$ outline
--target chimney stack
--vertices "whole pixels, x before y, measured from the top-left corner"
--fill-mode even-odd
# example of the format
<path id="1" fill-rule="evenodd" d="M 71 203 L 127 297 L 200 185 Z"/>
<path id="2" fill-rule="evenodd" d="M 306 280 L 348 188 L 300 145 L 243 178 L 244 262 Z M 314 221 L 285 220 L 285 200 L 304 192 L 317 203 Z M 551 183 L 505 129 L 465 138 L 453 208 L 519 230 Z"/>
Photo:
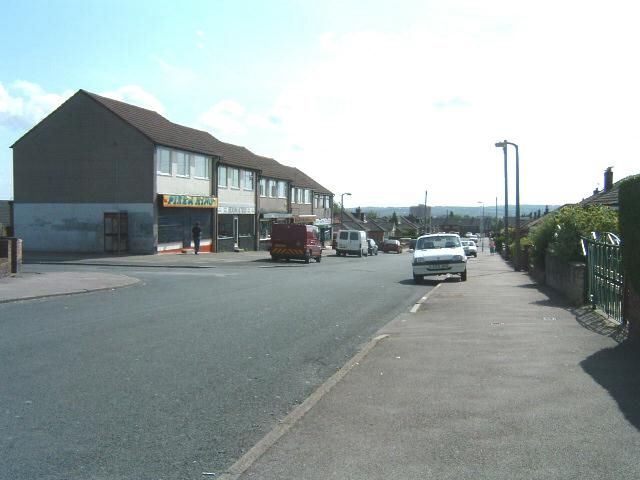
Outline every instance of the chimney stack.
<path id="1" fill-rule="evenodd" d="M 603 191 L 607 192 L 608 191 L 612 188 L 613 184 L 613 176 L 612 167 L 609 167 L 605 170 L 604 175 L 604 186 Z"/>

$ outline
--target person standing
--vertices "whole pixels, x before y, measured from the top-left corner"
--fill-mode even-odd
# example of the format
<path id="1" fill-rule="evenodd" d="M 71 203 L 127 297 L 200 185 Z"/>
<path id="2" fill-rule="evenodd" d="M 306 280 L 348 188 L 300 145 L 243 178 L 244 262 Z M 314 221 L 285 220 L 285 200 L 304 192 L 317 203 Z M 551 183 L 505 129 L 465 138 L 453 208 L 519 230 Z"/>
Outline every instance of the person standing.
<path id="1" fill-rule="evenodd" d="M 197 221 L 192 229 L 192 237 L 194 245 L 195 254 L 197 255 L 200 247 L 201 233 L 200 223 L 198 222 Z"/>

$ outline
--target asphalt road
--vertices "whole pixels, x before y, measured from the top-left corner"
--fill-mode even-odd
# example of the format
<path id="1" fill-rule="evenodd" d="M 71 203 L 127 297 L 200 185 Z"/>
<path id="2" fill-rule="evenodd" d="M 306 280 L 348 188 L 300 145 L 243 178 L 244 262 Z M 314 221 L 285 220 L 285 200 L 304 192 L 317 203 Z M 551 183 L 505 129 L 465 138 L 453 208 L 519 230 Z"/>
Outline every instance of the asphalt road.
<path id="1" fill-rule="evenodd" d="M 325 257 L 319 264 L 257 262 L 204 269 L 107 268 L 143 280 L 139 285 L 117 290 L 0 305 L 0 479 L 201 479 L 203 472 L 221 473 L 339 368 L 386 323 L 412 306 L 432 285 L 413 285 L 409 253 L 362 258 Z M 41 270 L 71 267 L 30 266 Z"/>

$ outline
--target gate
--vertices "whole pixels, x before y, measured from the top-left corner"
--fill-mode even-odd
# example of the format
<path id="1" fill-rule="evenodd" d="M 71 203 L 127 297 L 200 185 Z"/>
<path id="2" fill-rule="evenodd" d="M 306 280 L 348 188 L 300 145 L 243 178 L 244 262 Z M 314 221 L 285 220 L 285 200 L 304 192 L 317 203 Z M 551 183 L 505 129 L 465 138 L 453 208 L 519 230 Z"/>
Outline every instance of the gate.
<path id="1" fill-rule="evenodd" d="M 120 212 L 104 212 L 104 251 L 110 253 L 120 253 L 128 251 L 128 214 L 125 210 Z"/>
<path id="2" fill-rule="evenodd" d="M 598 308 L 619 323 L 624 324 L 623 311 L 624 283 L 622 258 L 620 246 L 589 239 L 583 239 L 587 255 L 587 268 L 588 298 L 593 308 Z"/>

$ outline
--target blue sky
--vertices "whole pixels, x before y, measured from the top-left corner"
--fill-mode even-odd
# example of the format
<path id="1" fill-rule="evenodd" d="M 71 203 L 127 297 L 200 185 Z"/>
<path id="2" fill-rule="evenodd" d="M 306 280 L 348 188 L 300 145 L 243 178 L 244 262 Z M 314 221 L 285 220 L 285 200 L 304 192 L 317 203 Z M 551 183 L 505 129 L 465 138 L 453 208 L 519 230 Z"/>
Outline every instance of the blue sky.
<path id="1" fill-rule="evenodd" d="M 493 143 L 505 139 L 520 145 L 521 203 L 558 204 L 580 201 L 603 183 L 603 170 L 613 165 L 614 180 L 640 172 L 636 142 L 640 94 L 640 67 L 636 59 L 640 36 L 640 7 L 629 1 L 539 1 L 534 3 L 514 0 L 382 1 L 370 0 L 280 1 L 64 1 L 27 0 L 4 4 L 0 33 L 0 199 L 12 198 L 11 144 L 80 88 L 158 111 L 173 122 L 209 131 L 216 137 L 303 170 L 335 193 L 351 192 L 347 206 L 404 206 L 423 202 L 426 188 L 431 205 L 491 205 L 503 201 L 502 153 Z M 511 198 L 513 202 L 514 151 L 510 149 Z"/>

